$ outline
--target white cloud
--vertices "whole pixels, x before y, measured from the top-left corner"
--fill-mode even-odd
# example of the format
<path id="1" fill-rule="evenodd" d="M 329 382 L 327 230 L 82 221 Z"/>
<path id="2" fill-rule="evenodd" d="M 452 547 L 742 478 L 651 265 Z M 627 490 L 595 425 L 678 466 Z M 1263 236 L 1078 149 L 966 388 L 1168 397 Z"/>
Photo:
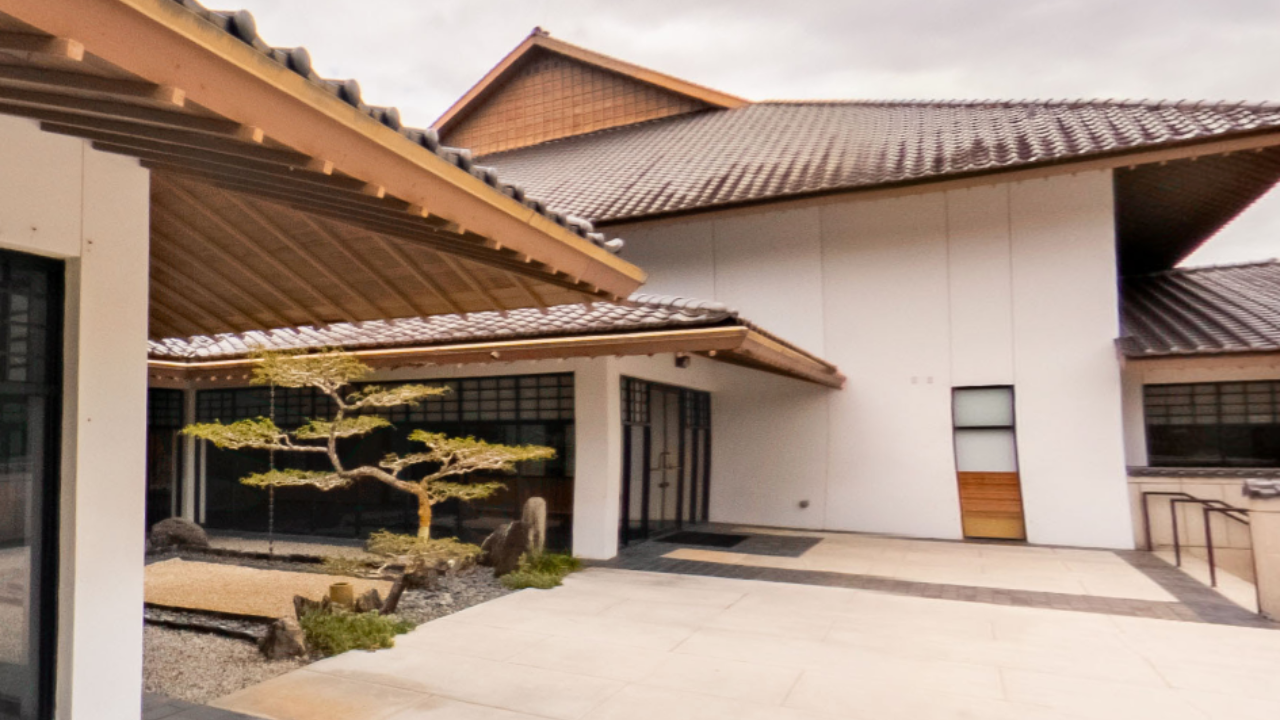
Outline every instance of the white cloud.
<path id="1" fill-rule="evenodd" d="M 407 123 L 427 126 L 538 24 L 566 40 L 711 87 L 751 98 L 1061 98 L 1065 97 L 1280 100 L 1280 3 L 1268 0 L 918 0 L 893 2 L 858 0 L 646 0 L 639 2 L 600 0 L 238 0 L 257 17 L 260 34 L 271 44 L 307 46 L 321 75 L 359 79 L 367 102 L 399 106 Z M 1195 254 L 1195 261 L 1228 262 L 1280 255 L 1280 197 L 1264 199 Z"/>

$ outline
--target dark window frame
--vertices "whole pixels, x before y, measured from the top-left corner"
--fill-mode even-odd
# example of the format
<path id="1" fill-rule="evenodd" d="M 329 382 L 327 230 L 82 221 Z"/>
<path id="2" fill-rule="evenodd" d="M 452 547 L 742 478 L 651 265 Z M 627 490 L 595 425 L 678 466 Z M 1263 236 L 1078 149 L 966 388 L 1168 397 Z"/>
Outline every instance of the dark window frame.
<path id="1" fill-rule="evenodd" d="M 1237 380 L 1194 383 L 1156 383 L 1143 385 L 1143 424 L 1148 465 L 1155 467 L 1270 468 L 1280 467 L 1280 380 Z M 1270 457 L 1243 458 L 1235 454 L 1231 445 L 1239 443 L 1241 430 L 1251 430 L 1248 448 L 1255 451 L 1271 446 Z"/>

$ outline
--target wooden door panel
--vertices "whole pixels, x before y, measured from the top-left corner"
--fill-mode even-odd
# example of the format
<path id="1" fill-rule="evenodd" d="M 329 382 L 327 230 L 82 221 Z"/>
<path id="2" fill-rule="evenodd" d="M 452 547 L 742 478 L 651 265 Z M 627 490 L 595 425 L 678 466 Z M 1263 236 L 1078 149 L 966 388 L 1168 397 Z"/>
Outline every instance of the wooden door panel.
<path id="1" fill-rule="evenodd" d="M 1015 472 L 959 472 L 958 476 L 963 530 L 965 537 L 1004 539 L 1026 539 L 1019 475 Z"/>

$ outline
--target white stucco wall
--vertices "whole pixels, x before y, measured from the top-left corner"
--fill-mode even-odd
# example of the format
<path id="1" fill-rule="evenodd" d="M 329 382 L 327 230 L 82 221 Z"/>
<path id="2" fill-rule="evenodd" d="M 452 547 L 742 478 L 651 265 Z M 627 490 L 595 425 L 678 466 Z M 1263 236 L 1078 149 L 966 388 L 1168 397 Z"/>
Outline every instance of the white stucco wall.
<path id="1" fill-rule="evenodd" d="M 786 207 L 761 207 L 687 220 L 670 220 L 615 228 L 628 242 L 629 257 L 650 272 L 649 291 L 690 296 L 713 289 L 715 298 L 741 310 L 746 317 L 839 365 L 850 381 L 845 391 L 800 391 L 746 374 L 741 383 L 754 387 L 754 401 L 716 395 L 713 520 L 954 538 L 961 536 L 950 411 L 952 387 L 1008 383 L 1016 388 L 1019 457 L 1030 542 L 1129 548 L 1132 542 L 1126 490 L 1120 371 L 1113 347 L 1118 328 L 1111 175 L 1104 171 L 881 199 L 831 201 Z M 809 514 L 792 512 L 792 496 L 821 495 Z"/>
<path id="2" fill-rule="evenodd" d="M 0 117 L 0 247 L 65 260 L 67 271 L 61 513 L 57 718 L 73 720 L 137 720 L 141 695 L 146 382 L 149 174 L 134 161 L 93 151 L 81 141 L 40 132 L 35 123 Z"/>

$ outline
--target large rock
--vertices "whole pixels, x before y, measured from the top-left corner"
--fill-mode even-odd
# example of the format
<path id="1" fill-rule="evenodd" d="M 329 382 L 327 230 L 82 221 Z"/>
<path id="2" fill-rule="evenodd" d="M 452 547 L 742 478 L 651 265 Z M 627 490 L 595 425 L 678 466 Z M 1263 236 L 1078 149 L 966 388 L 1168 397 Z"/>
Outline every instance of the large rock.
<path id="1" fill-rule="evenodd" d="M 259 643 L 259 649 L 268 660 L 280 660 L 306 656 L 307 652 L 305 633 L 296 619 L 288 617 L 283 617 L 274 622 L 270 627 L 266 635 Z"/>
<path id="2" fill-rule="evenodd" d="M 354 611 L 358 613 L 379 612 L 383 609 L 383 601 L 377 588 L 372 588 L 367 591 L 356 598 L 354 604 Z"/>
<path id="3" fill-rule="evenodd" d="M 545 551 L 546 539 L 547 513 L 546 502 L 542 497 L 530 497 L 524 505 L 521 520 L 528 532 L 527 553 L 535 556 L 540 555 Z"/>
<path id="4" fill-rule="evenodd" d="M 157 523 L 151 530 L 150 539 L 151 545 L 157 549 L 163 549 L 179 547 L 206 548 L 210 547 L 207 535 L 202 527 L 192 522 L 181 518 L 170 518 Z"/>
<path id="5" fill-rule="evenodd" d="M 516 570 L 519 566 L 520 557 L 529 549 L 529 530 L 520 520 L 499 527 L 482 544 L 482 552 L 481 563 L 494 567 L 495 576 L 500 577 Z"/>

